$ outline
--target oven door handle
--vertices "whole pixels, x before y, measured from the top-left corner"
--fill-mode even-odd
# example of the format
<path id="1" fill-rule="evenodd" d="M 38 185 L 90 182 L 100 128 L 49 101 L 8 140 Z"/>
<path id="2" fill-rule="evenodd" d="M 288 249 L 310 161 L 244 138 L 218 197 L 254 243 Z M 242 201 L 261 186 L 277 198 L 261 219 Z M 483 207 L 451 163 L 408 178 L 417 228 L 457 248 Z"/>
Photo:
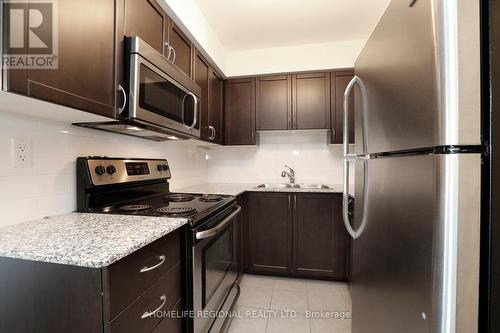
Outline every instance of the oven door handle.
<path id="1" fill-rule="evenodd" d="M 220 233 L 225 227 L 236 215 L 240 213 L 242 209 L 240 206 L 236 205 L 236 210 L 228 216 L 216 226 L 210 229 L 202 231 L 196 232 L 196 240 L 200 240 L 212 237 Z"/>

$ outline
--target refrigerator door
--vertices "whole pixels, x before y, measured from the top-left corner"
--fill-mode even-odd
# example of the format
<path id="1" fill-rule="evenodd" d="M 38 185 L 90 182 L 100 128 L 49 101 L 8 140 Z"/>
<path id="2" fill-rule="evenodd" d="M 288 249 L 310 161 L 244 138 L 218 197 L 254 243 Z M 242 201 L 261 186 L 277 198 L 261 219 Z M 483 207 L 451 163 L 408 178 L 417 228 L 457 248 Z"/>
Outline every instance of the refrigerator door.
<path id="1" fill-rule="evenodd" d="M 364 175 L 363 167 L 369 169 L 366 187 L 356 181 L 354 229 L 359 229 L 363 214 L 367 216 L 363 230 L 353 242 L 352 265 L 352 333 L 449 332 L 475 332 L 477 325 L 477 304 L 479 247 L 480 163 L 479 155 L 409 155 L 375 159 L 357 163 L 356 175 Z M 357 201 L 368 195 L 365 210 Z"/>
<path id="2" fill-rule="evenodd" d="M 368 153 L 388 152 L 446 145 L 480 145 L 480 72 L 479 3 L 474 0 L 452 1 L 439 0 L 429 1 L 419 0 L 410 7 L 408 1 L 392 0 L 388 6 L 355 63 L 355 74 L 363 81 L 367 91 L 367 120 Z M 356 144 L 360 143 L 358 136 L 361 129 L 357 121 L 356 126 Z M 360 95 L 355 93 L 356 99 L 356 112 L 359 113 Z M 356 154 L 362 154 L 361 147 L 357 147 Z"/>

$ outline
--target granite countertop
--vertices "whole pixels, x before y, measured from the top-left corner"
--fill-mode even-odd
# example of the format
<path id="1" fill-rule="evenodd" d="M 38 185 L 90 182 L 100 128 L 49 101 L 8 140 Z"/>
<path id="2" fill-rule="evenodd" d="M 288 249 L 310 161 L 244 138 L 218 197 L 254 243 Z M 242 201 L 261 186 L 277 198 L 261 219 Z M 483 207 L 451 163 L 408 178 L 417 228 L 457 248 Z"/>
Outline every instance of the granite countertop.
<path id="1" fill-rule="evenodd" d="M 100 268 L 108 266 L 150 243 L 186 224 L 188 220 L 184 218 L 175 218 L 79 213 L 71 213 L 62 215 L 14 225 L 0 229 L 0 257 L 6 257 L 95 268 Z"/>
<path id="2" fill-rule="evenodd" d="M 327 189 L 316 189 L 294 188 L 256 188 L 256 186 L 260 184 L 254 183 L 205 183 L 174 190 L 174 192 L 189 193 L 216 194 L 223 194 L 236 196 L 246 192 L 283 192 L 287 193 L 291 192 L 312 193 L 342 193 L 342 185 L 334 184 L 325 184 L 331 188 Z"/>

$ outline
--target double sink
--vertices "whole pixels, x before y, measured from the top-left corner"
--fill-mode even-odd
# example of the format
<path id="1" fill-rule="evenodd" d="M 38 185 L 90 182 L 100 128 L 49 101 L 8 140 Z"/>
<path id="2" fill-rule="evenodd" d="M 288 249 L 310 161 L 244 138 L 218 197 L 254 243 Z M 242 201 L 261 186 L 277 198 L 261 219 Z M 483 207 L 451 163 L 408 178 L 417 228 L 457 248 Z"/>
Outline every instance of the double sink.
<path id="1" fill-rule="evenodd" d="M 285 189 L 289 188 L 298 189 L 330 189 L 330 187 L 326 185 L 320 184 L 299 184 L 279 183 L 264 183 L 266 184 L 261 184 L 255 187 L 258 189 Z"/>

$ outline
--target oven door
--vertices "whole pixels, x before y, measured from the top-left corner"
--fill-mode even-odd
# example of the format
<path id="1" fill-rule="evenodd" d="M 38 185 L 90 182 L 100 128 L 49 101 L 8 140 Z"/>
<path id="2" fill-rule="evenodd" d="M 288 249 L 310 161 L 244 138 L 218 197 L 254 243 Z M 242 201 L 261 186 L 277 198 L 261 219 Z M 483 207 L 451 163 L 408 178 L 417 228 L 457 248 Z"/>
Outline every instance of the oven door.
<path id="1" fill-rule="evenodd" d="M 130 98 L 128 119 L 141 122 L 157 125 L 165 128 L 171 130 L 194 137 L 200 137 L 200 129 L 201 107 L 200 98 L 186 88 L 163 71 L 138 54 L 135 53 L 130 55 L 130 89 L 129 94 Z"/>
<path id="2" fill-rule="evenodd" d="M 195 244 L 193 248 L 193 270 L 194 274 L 193 287 L 194 295 L 193 306 L 195 313 L 193 327 L 195 333 L 204 333 L 209 332 L 211 326 L 216 320 L 210 312 L 219 310 L 226 307 L 225 303 L 233 288 L 238 277 L 237 248 L 236 232 L 241 206 L 233 205 L 208 223 L 203 225 L 194 231 Z M 234 303 L 233 299 L 226 303 Z"/>

